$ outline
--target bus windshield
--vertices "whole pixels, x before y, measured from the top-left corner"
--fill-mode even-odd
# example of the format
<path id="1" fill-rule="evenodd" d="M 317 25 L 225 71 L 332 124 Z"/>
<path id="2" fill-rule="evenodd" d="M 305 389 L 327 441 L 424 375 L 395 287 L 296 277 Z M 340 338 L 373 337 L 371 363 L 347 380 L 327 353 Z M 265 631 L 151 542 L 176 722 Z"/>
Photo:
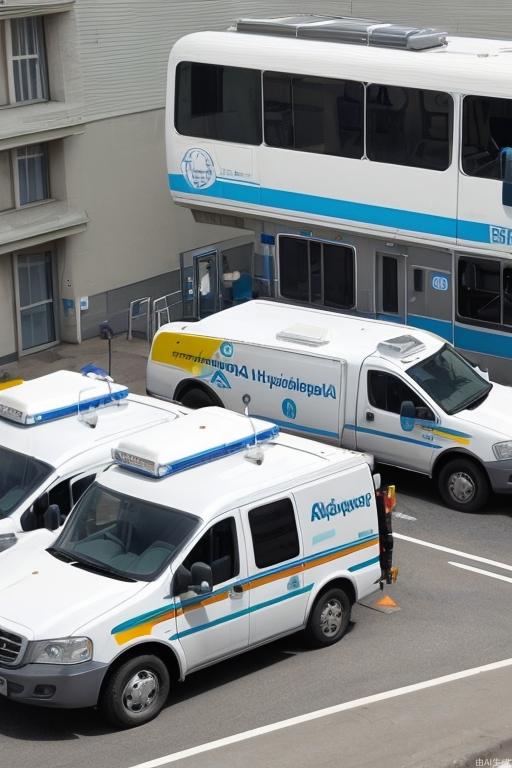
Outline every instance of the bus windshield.
<path id="1" fill-rule="evenodd" d="M 469 407 L 485 397 L 493 385 L 481 377 L 472 366 L 448 345 L 444 345 L 438 352 L 407 370 L 408 375 L 425 390 L 440 407 L 449 415 L 456 413 Z"/>
<path id="2" fill-rule="evenodd" d="M 54 472 L 53 467 L 31 456 L 0 446 L 0 519 L 10 516 L 19 505 L 27 498 Z"/>
<path id="3" fill-rule="evenodd" d="M 73 511 L 59 538 L 51 549 L 51 553 L 79 564 L 101 567 L 102 572 L 137 580 L 149 581 L 155 578 L 189 538 L 199 523 L 198 518 L 188 513 L 116 492 L 94 483 L 83 495 Z"/>

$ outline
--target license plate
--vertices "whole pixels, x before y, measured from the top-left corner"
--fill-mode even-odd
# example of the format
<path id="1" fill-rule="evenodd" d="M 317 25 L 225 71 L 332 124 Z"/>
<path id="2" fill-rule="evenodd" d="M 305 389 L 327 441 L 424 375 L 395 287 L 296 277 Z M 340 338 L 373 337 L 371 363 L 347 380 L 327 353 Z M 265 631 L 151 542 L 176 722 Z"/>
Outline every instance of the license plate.
<path id="1" fill-rule="evenodd" d="M 7 696 L 8 690 L 7 681 L 4 677 L 0 677 L 0 695 Z"/>

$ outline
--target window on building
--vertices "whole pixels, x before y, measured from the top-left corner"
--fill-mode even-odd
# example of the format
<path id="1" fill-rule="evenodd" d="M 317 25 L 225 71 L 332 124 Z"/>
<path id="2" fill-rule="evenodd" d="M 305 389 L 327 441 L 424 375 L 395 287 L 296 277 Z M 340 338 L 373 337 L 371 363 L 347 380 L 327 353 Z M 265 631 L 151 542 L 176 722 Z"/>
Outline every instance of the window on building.
<path id="1" fill-rule="evenodd" d="M 186 62 L 178 64 L 176 79 L 176 94 L 175 125 L 178 132 L 185 135 L 209 139 L 256 145 L 261 144 L 261 74 L 259 70 Z"/>
<path id="2" fill-rule="evenodd" d="M 504 99 L 474 96 L 465 96 L 463 103 L 462 155 L 462 169 L 467 175 L 493 179 L 501 179 L 500 156 L 501 148 L 512 146 L 512 99 Z"/>
<path id="3" fill-rule="evenodd" d="M 249 513 L 249 522 L 253 543 L 255 561 L 257 568 L 265 568 L 285 561 L 298 556 L 300 551 L 298 535 L 293 506 L 290 499 L 286 498 L 252 509 Z"/>
<path id="4" fill-rule="evenodd" d="M 458 314 L 460 318 L 485 324 L 512 326 L 512 268 L 493 260 L 464 257 L 458 260 Z"/>
<path id="5" fill-rule="evenodd" d="M 229 517 L 215 524 L 204 534 L 185 559 L 183 564 L 188 570 L 195 562 L 202 562 L 212 567 L 213 585 L 217 585 L 237 576 L 239 572 L 238 550 L 235 518 Z"/>
<path id="6" fill-rule="evenodd" d="M 355 303 L 355 274 L 354 251 L 352 247 L 295 237 L 279 236 L 279 277 L 280 293 L 284 298 L 336 308 L 350 309 Z"/>
<path id="7" fill-rule="evenodd" d="M 435 420 L 431 410 L 417 394 L 399 378 L 391 374 L 381 371 L 371 369 L 368 373 L 368 396 L 370 404 L 374 407 L 378 409 L 396 414 L 400 414 L 400 408 L 403 401 L 412 401 L 415 407 L 422 409 L 420 417 L 429 420 Z"/>
<path id="8" fill-rule="evenodd" d="M 271 72 L 265 72 L 263 80 L 264 86 L 264 122 L 265 142 L 271 146 L 345 157 L 359 158 L 363 156 L 364 138 L 364 86 L 357 82 Z"/>
<path id="9" fill-rule="evenodd" d="M 15 163 L 17 201 L 18 205 L 22 206 L 50 198 L 48 166 L 48 153 L 46 144 L 34 144 L 14 150 Z"/>
<path id="10" fill-rule="evenodd" d="M 43 17 L 37 16 L 9 20 L 6 30 L 6 45 L 10 84 L 10 103 L 21 103 L 48 100 L 48 84 Z"/>
<path id="11" fill-rule="evenodd" d="M 367 86 L 367 106 L 366 151 L 369 158 L 375 161 L 444 171 L 450 165 L 453 118 L 453 101 L 449 94 L 441 92 L 375 84 Z"/>
<path id="12" fill-rule="evenodd" d="M 14 208 L 14 199 L 12 179 L 11 168 L 11 159 L 9 151 L 0 152 L 0 212 Z"/>
<path id="13" fill-rule="evenodd" d="M 0 107 L 9 104 L 9 85 L 6 44 L 6 23 L 1 21 L 0 22 Z"/>

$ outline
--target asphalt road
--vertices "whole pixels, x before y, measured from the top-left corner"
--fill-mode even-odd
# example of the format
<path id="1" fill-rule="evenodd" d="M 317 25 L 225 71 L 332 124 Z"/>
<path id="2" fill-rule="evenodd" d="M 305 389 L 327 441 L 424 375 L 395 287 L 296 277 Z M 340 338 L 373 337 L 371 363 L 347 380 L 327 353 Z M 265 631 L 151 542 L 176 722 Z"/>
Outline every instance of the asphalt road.
<path id="1" fill-rule="evenodd" d="M 512 504 L 505 499 L 493 501 L 486 514 L 466 515 L 440 507 L 428 480 L 388 470 L 387 478 L 396 480 L 400 495 L 394 530 L 404 537 L 396 539 L 395 559 L 400 568 L 399 582 L 388 590 L 402 610 L 388 615 L 358 604 L 354 609 L 351 630 L 337 646 L 319 651 L 306 650 L 300 636 L 293 636 L 198 673 L 177 687 L 161 715 L 147 726 L 120 734 L 106 728 L 95 711 L 51 711 L 28 708 L 0 700 L 0 765 L 9 768 L 126 768 L 203 743 L 316 710 L 511 657 L 512 582 L 502 578 L 512 578 L 512 556 L 511 547 Z M 495 561 L 490 564 L 413 542 L 410 538 Z M 361 725 L 370 739 L 373 729 L 369 720 Z M 419 732 L 425 725 L 425 719 L 412 720 Z M 274 762 L 260 762 L 267 766 L 281 765 L 277 754 Z M 300 732 L 293 742 L 300 751 Z M 318 754 L 318 765 L 330 765 Z M 407 743 L 402 745 L 407 766 Z M 344 768 L 352 768 L 352 763 L 343 762 Z"/>

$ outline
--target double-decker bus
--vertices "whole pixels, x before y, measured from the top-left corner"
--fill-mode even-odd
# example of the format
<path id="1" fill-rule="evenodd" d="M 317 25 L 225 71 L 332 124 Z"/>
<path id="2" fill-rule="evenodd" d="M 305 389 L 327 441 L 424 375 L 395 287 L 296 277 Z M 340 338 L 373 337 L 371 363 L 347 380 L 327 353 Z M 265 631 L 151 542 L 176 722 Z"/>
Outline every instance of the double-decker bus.
<path id="1" fill-rule="evenodd" d="M 270 295 L 302 303 L 404 323 L 440 334 L 475 361 L 484 362 L 498 379 L 512 381 L 512 221 L 512 41 L 455 37 L 439 32 L 365 20 L 311 15 L 276 19 L 240 19 L 229 31 L 193 33 L 179 40 L 171 51 L 168 74 L 166 134 L 169 185 L 174 201 L 191 209 L 196 219 L 247 229 L 255 236 L 216 248 L 207 247 L 183 255 L 182 272 L 185 305 L 196 317 L 253 295 Z"/>

